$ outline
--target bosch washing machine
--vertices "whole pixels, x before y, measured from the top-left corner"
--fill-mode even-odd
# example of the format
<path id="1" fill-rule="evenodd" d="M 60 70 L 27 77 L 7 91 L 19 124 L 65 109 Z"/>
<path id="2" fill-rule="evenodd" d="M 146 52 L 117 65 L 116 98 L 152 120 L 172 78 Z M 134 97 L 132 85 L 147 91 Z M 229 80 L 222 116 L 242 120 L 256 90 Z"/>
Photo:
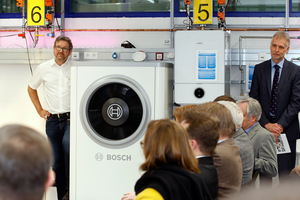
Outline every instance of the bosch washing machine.
<path id="1" fill-rule="evenodd" d="M 173 92 L 173 65 L 170 63 L 148 62 L 88 61 L 73 61 L 71 69 L 71 129 L 70 148 L 71 152 L 70 169 L 70 196 L 71 200 L 120 200 L 124 193 L 133 192 L 135 183 L 142 173 L 138 168 L 144 160 L 143 152 L 140 146 L 140 142 L 143 138 L 148 122 L 153 119 L 170 118 L 172 114 Z"/>

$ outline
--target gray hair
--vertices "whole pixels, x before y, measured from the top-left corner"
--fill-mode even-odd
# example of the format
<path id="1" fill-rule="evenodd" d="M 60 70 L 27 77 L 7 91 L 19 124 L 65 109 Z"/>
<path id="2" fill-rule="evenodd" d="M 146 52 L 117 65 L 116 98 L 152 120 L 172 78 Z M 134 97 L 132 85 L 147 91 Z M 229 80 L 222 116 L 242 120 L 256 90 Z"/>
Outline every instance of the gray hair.
<path id="1" fill-rule="evenodd" d="M 260 103 L 255 99 L 250 97 L 246 97 L 242 99 L 237 101 L 237 104 L 243 103 L 247 103 L 247 111 L 248 119 L 250 120 L 252 116 L 256 116 L 256 121 L 259 121 L 261 117 L 262 111 Z"/>
<path id="2" fill-rule="evenodd" d="M 277 32 L 273 35 L 272 40 L 272 42 L 274 38 L 277 37 L 283 39 L 285 39 L 287 42 L 287 47 L 291 46 L 290 45 L 290 38 L 288 34 L 286 32 L 282 31 L 279 31 Z"/>
<path id="3" fill-rule="evenodd" d="M 237 128 L 240 128 L 242 126 L 243 118 L 243 113 L 242 111 L 237 104 L 229 101 L 217 101 L 217 103 L 219 103 L 223 105 L 228 109 L 230 110 L 233 120 L 234 123 Z"/>

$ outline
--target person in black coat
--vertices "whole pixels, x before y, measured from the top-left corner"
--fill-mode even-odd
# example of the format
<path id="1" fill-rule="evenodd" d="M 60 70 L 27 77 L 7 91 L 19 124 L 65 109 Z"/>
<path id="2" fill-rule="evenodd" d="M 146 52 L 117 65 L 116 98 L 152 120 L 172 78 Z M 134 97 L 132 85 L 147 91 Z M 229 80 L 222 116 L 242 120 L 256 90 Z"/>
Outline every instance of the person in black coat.
<path id="1" fill-rule="evenodd" d="M 198 113 L 192 110 L 188 110 L 182 113 L 182 122 L 181 124 L 187 132 L 189 136 L 193 150 L 198 160 L 198 167 L 200 171 L 200 175 L 203 179 L 209 191 L 211 199 L 217 199 L 218 195 L 218 178 L 217 171 L 214 165 L 213 159 L 213 155 L 219 138 L 220 126 L 220 122 L 218 118 L 209 115 L 205 113 Z"/>
<path id="2" fill-rule="evenodd" d="M 188 136 L 184 129 L 175 120 L 166 119 L 161 120 L 151 121 L 148 125 L 143 145 L 143 150 L 145 158 L 145 162 L 141 165 L 140 169 L 146 172 L 141 177 L 135 184 L 136 199 L 138 200 L 142 199 L 146 196 L 151 199 L 178 200 L 211 199 L 207 187 L 199 173 L 198 164 L 190 144 Z"/>

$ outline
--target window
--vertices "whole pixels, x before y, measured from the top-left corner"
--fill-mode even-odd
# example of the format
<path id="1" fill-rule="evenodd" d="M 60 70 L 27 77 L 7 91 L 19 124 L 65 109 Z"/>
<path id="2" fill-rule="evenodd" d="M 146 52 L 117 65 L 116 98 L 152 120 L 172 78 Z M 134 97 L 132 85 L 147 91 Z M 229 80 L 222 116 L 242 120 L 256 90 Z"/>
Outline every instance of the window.
<path id="1" fill-rule="evenodd" d="M 267 0 L 226 0 L 226 2 L 227 2 L 225 6 L 226 10 L 226 16 L 229 17 L 265 17 L 269 16 L 272 17 L 284 17 L 286 0 L 271 0 L 273 1 Z M 217 0 L 213 0 L 213 5 L 214 17 L 218 16 L 217 15 L 218 7 Z M 179 12 L 184 12 L 184 0 L 179 0 L 178 4 L 179 8 Z M 192 14 L 193 6 L 193 2 L 192 1 L 191 8 L 191 16 Z"/>
<path id="2" fill-rule="evenodd" d="M 166 17 L 170 16 L 170 0 L 65 0 L 65 17 L 140 17 Z M 285 8 L 286 0 L 226 0 L 226 17 L 285 17 Z M 0 18 L 21 18 L 21 9 L 16 6 L 17 0 L 0 0 Z M 182 17 L 186 16 L 184 12 L 185 10 L 183 2 L 185 0 L 174 0 L 174 17 Z M 290 5 L 290 11 L 289 16 L 294 17 L 299 17 L 300 11 L 300 0 L 290 0 L 289 7 Z M 218 9 L 217 0 L 213 0 L 214 8 L 214 16 L 215 18 Z M 60 0 L 54 0 L 56 4 L 56 11 L 60 10 Z M 191 15 L 193 15 L 193 2 L 192 0 L 191 9 Z M 24 0 L 24 5 L 26 5 L 26 0 Z"/>

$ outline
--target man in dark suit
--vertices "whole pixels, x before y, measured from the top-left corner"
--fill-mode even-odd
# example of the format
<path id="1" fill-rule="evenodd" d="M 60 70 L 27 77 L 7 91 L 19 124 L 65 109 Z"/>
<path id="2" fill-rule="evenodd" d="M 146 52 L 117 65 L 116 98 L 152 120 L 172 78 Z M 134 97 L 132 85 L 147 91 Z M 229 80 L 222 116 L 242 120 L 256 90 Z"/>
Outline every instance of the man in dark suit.
<path id="1" fill-rule="evenodd" d="M 278 165 L 279 175 L 282 177 L 286 175 L 295 167 L 296 141 L 299 137 L 299 128 L 298 113 L 300 110 L 300 67 L 290 62 L 284 58 L 285 54 L 288 53 L 290 41 L 288 34 L 279 30 L 274 35 L 272 39 L 270 48 L 271 54 L 271 59 L 259 64 L 255 66 L 251 88 L 249 95 L 260 102 L 262 109 L 262 115 L 259 123 L 268 130 L 275 136 L 276 140 L 281 133 L 286 133 L 287 138 L 291 149 L 291 153 L 278 155 Z"/>
<path id="2" fill-rule="evenodd" d="M 187 132 L 191 142 L 192 147 L 196 156 L 198 160 L 198 167 L 200 170 L 200 175 L 203 179 L 207 186 L 208 190 L 210 194 L 210 199 L 217 199 L 218 195 L 218 180 L 217 171 L 214 165 L 212 156 L 214 152 L 219 138 L 220 126 L 220 121 L 216 117 L 212 117 L 207 114 L 203 113 L 198 113 L 191 110 L 187 110 L 182 113 L 182 120 L 183 120 L 181 124 Z"/>

